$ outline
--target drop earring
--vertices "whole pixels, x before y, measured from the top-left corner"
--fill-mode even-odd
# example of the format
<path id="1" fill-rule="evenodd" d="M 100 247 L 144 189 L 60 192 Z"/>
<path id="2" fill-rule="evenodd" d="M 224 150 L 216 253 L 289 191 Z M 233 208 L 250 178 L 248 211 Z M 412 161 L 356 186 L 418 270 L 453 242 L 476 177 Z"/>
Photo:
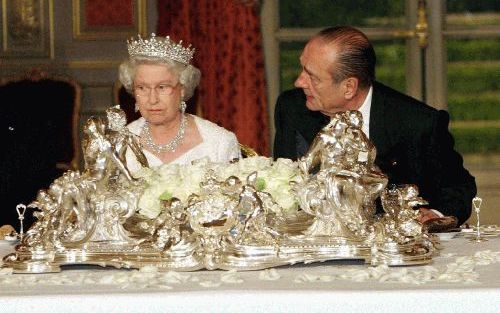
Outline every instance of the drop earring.
<path id="1" fill-rule="evenodd" d="M 136 102 L 135 104 L 135 109 L 134 107 L 135 112 L 138 112 L 139 110 L 139 106 Z"/>
<path id="2" fill-rule="evenodd" d="M 181 101 L 180 105 L 180 109 L 182 113 L 183 114 L 184 114 L 186 109 L 187 105 L 185 101 Z"/>

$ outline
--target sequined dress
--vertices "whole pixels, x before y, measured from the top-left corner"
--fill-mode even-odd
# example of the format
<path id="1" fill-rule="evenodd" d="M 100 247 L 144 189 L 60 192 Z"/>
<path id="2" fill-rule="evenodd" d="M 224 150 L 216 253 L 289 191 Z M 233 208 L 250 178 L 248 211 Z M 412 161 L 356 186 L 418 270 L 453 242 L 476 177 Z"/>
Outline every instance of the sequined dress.
<path id="1" fill-rule="evenodd" d="M 202 158 L 207 157 L 213 162 L 228 162 L 233 159 L 241 157 L 240 149 L 235 134 L 209 121 L 196 116 L 193 116 L 197 128 L 202 138 L 202 142 L 169 163 L 170 164 L 189 164 L 193 161 Z M 137 161 L 132 151 L 129 149 L 126 154 L 127 166 L 132 174 L 142 167 Z M 127 125 L 128 129 L 135 135 L 139 136 L 146 119 L 141 117 Z M 149 163 L 150 167 L 157 167 L 164 164 L 159 158 L 152 153 L 143 149 L 145 155 Z"/>

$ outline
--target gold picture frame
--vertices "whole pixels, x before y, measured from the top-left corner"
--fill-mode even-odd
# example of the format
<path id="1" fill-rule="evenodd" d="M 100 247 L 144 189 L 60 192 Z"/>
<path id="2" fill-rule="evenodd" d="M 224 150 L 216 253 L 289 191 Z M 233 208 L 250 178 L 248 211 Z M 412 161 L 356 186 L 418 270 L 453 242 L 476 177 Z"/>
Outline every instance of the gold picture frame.
<path id="1" fill-rule="evenodd" d="M 132 19 L 131 24 L 115 25 L 109 25 L 105 24 L 99 25 L 90 25 L 87 20 L 87 11 L 90 0 L 73 0 L 73 36 L 75 39 L 86 40 L 120 40 L 140 34 L 145 36 L 147 32 L 146 9 L 146 0 L 130 0 L 128 9 L 131 9 Z M 92 4 L 102 1 L 102 5 L 107 5 L 107 0 L 92 0 Z"/>
<path id="2" fill-rule="evenodd" d="M 54 35 L 53 0 L 1 0 L 0 17 L 1 27 L 0 40 L 1 46 L 0 57 L 5 58 L 54 58 Z"/>

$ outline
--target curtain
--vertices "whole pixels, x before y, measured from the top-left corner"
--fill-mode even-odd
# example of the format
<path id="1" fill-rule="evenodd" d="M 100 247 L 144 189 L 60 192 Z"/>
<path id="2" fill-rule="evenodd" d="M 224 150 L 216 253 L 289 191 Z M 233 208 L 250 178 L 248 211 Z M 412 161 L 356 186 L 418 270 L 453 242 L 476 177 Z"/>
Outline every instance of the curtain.
<path id="1" fill-rule="evenodd" d="M 175 40 L 182 40 L 186 44 L 191 43 L 196 49 L 193 63 L 203 72 L 196 100 L 201 109 L 203 117 L 234 132 L 240 142 L 253 148 L 262 155 L 269 155 L 269 136 L 263 53 L 257 2 L 249 4 L 244 1 L 224 0 L 158 0 L 158 35 L 164 36 L 168 35 Z"/>

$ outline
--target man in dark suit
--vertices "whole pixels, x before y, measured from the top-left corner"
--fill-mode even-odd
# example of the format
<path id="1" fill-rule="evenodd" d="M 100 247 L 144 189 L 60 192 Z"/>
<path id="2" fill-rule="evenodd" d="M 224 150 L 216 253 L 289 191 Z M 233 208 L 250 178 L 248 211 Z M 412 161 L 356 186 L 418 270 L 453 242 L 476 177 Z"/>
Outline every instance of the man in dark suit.
<path id="1" fill-rule="evenodd" d="M 454 140 L 448 130 L 449 116 L 446 111 L 439 111 L 419 101 L 375 81 L 375 53 L 371 44 L 363 33 L 354 28 L 342 26 L 325 29 L 312 38 L 306 45 L 300 58 L 302 71 L 295 82 L 296 89 L 284 92 L 278 99 L 275 114 L 276 133 L 274 147 L 274 157 L 296 159 L 304 155 L 315 136 L 322 127 L 326 125 L 330 117 L 337 112 L 349 110 L 360 110 L 364 120 L 363 129 L 377 149 L 376 163 L 384 173 L 388 175 L 390 184 L 414 184 L 418 186 L 422 197 L 429 201 L 428 207 L 420 208 L 420 222 L 446 215 L 457 217 L 459 225 L 467 220 L 471 212 L 471 202 L 476 193 L 475 180 L 463 166 L 463 159 L 454 149 Z"/>

